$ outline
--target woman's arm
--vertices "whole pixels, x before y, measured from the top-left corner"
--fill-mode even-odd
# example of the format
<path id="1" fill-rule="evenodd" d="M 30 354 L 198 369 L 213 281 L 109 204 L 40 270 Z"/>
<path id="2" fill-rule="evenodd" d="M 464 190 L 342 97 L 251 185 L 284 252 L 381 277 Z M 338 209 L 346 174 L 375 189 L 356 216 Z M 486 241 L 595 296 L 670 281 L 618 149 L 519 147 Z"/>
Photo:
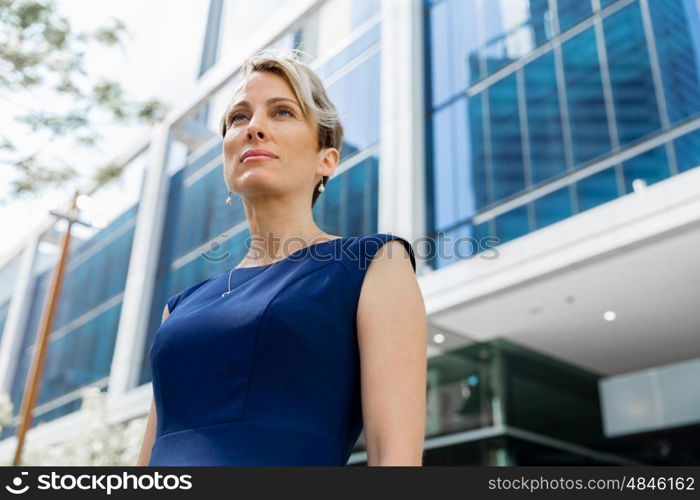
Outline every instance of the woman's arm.
<path id="1" fill-rule="evenodd" d="M 156 423 L 157 419 L 157 414 L 153 397 L 152 396 L 149 414 L 147 420 L 145 432 L 136 466 L 147 466 L 150 461 L 150 457 L 155 438 Z M 163 314 L 161 323 L 165 321 L 169 315 L 168 307 L 166 303 Z"/>
<path id="2" fill-rule="evenodd" d="M 155 424 L 157 416 L 154 402 L 152 398 L 142 445 L 136 465 L 139 466 L 147 466 L 150 460 L 151 450 L 154 443 L 155 429 Z"/>
<path id="3" fill-rule="evenodd" d="M 358 340 L 361 359 L 361 388 L 364 431 L 369 466 L 399 465 L 422 466 L 426 411 L 427 353 L 427 317 L 424 301 L 407 252 L 400 241 L 391 240 L 379 248 L 367 270 L 362 287 L 357 311 Z"/>

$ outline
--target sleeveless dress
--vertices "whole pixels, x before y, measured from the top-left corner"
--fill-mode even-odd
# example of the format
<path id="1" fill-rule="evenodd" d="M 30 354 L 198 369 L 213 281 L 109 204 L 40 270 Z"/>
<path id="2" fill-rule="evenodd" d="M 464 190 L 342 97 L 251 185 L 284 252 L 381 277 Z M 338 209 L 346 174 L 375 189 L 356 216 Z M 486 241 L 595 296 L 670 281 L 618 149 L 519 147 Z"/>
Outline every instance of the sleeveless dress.
<path id="1" fill-rule="evenodd" d="M 357 307 L 364 276 L 378 248 L 391 239 L 400 240 L 407 250 L 415 273 L 415 255 L 408 240 L 386 233 L 375 233 L 370 235 L 339 238 L 309 245 L 272 264 L 232 270 L 230 295 L 222 296 L 228 289 L 229 271 L 190 286 L 168 299 L 169 317 L 160 325 L 148 354 L 151 364 L 153 393 L 157 414 L 156 431 L 149 466 L 226 465 L 320 466 L 345 466 L 363 427 L 360 393 L 360 363 L 356 324 Z"/>

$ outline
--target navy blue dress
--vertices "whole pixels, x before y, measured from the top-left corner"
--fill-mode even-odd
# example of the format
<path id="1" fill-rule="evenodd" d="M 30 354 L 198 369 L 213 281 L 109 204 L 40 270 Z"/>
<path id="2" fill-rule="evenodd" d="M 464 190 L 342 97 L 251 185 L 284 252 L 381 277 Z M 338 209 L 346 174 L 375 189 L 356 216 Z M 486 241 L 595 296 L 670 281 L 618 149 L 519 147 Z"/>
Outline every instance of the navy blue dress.
<path id="1" fill-rule="evenodd" d="M 274 263 L 261 266 L 234 269 L 231 280 L 232 294 L 221 296 L 228 288 L 229 271 L 192 285 L 168 299 L 169 317 L 161 324 L 149 352 L 157 422 L 149 466 L 225 465 L 326 466 L 345 465 L 363 428 L 360 393 L 360 364 L 356 325 L 357 306 L 364 277 L 377 248 L 392 239 L 400 240 L 408 251 L 414 272 L 416 268 L 414 252 L 407 240 L 391 234 L 377 233 L 363 236 L 339 238 L 307 246 Z"/>

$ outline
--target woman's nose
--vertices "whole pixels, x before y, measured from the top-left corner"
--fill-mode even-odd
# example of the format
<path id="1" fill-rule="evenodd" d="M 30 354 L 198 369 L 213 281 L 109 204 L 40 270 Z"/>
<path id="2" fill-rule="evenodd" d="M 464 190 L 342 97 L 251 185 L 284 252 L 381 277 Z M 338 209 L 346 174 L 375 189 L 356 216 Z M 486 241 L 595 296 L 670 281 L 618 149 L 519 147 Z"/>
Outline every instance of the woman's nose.
<path id="1" fill-rule="evenodd" d="M 247 136 L 248 140 L 252 140 L 254 133 L 258 138 L 262 139 L 264 138 L 264 134 L 262 130 L 256 127 L 255 128 L 251 127 L 249 127 L 247 131 Z"/>
<path id="2" fill-rule="evenodd" d="M 265 116 L 259 113 L 255 113 L 250 119 L 248 126 L 246 130 L 247 139 L 252 140 L 255 134 L 259 139 L 263 139 L 265 136 Z"/>

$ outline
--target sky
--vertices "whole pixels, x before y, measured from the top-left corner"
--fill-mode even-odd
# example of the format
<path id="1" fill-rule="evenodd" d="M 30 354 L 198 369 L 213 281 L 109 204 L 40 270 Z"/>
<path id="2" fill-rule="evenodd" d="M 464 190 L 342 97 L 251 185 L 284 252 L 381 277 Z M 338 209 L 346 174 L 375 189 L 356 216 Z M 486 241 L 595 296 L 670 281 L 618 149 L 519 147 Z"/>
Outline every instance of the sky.
<path id="1" fill-rule="evenodd" d="M 95 46 L 86 53 L 85 66 L 88 75 L 96 80 L 101 76 L 112 78 L 120 82 L 130 98 L 140 101 L 155 96 L 173 107 L 186 98 L 195 88 L 207 15 L 209 0 L 188 0 L 184 3 L 165 0 L 124 0 L 116 1 L 56 0 L 57 8 L 69 21 L 74 31 L 92 30 L 108 24 L 115 17 L 125 22 L 130 36 L 126 37 L 124 49 Z M 12 116 L 43 101 L 35 96 L 13 96 L 12 100 L 2 99 L 3 112 L 0 116 L 0 130 L 15 139 L 22 151 L 42 148 L 70 163 L 80 172 L 88 176 L 94 169 L 107 163 L 149 132 L 148 126 L 121 126 L 104 122 L 96 129 L 104 138 L 98 151 L 82 151 L 66 141 L 35 144 L 46 139 L 38 136 L 19 136 L 8 133 L 17 130 Z M 41 221 L 45 220 L 50 210 L 66 204 L 72 193 L 71 186 L 61 189 L 52 189 L 39 197 L 20 199 L 0 207 L 0 267 L 8 259 Z M 99 193 L 93 210 L 84 214 L 87 220 L 99 216 L 109 220 L 118 215 L 136 200 L 146 157 L 142 157 L 126 170 L 123 178 Z M 13 173 L 12 168 L 4 165 L 0 172 L 0 192 L 4 195 L 8 192 Z M 77 235 L 81 226 L 74 226 Z"/>

